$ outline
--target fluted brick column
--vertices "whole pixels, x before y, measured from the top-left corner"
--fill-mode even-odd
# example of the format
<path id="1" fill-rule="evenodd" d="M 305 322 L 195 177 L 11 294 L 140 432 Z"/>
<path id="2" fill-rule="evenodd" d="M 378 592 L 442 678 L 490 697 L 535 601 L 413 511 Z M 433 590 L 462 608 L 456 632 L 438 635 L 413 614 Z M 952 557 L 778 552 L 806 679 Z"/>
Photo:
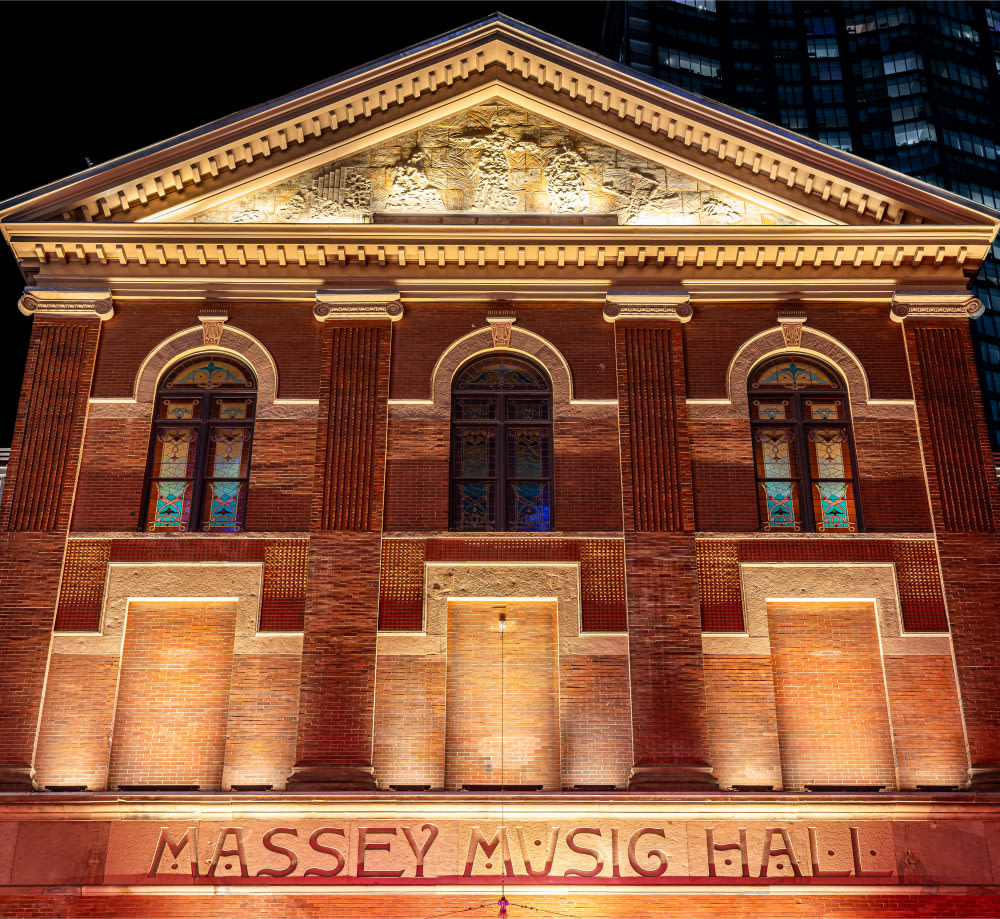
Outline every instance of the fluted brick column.
<path id="1" fill-rule="evenodd" d="M 23 312 L 35 315 L 6 484 L 0 509 L 0 756 L 0 792 L 33 789 L 33 756 L 53 623 L 87 415 L 101 320 L 113 315 L 109 291 L 36 290 L 26 292 L 19 305 Z"/>
<path id="2" fill-rule="evenodd" d="M 328 791 L 373 789 L 376 785 L 371 762 L 382 518 L 391 330 L 390 319 L 402 314 L 394 297 L 381 305 L 319 299 L 315 315 L 325 322 L 307 598 L 306 605 L 296 765 L 287 785 L 290 790 Z"/>
<path id="3" fill-rule="evenodd" d="M 630 787 L 637 791 L 704 790 L 718 787 L 708 760 L 706 708 L 694 533 L 692 482 L 685 401 L 686 397 L 682 325 L 692 314 L 684 296 L 659 306 L 665 321 L 655 321 L 657 303 L 611 302 L 604 313 L 615 320 L 623 493 L 634 758 Z"/>
<path id="4" fill-rule="evenodd" d="M 948 312 L 946 300 L 920 309 L 893 307 L 894 318 L 905 319 L 905 334 L 916 403 L 921 443 L 928 484 L 970 754 L 970 786 L 975 789 L 1000 790 L 1000 693 L 996 692 L 1000 664 L 1000 519 L 995 478 L 976 377 L 968 315 L 979 304 L 963 291 Z"/>

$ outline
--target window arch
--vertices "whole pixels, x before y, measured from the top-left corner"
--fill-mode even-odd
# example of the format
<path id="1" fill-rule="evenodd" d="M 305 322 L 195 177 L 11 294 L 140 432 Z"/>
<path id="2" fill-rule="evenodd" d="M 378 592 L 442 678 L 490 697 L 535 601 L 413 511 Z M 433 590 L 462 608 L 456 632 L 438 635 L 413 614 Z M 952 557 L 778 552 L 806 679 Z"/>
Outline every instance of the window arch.
<path id="1" fill-rule="evenodd" d="M 804 355 L 786 355 L 763 362 L 751 372 L 748 388 L 760 519 L 763 530 L 790 531 L 855 532 L 862 526 L 857 492 L 856 467 L 846 389 L 840 377 L 826 365 Z"/>
<path id="2" fill-rule="evenodd" d="M 254 377 L 248 366 L 226 355 L 202 354 L 179 363 L 164 376 L 157 390 L 148 461 L 142 527 L 151 531 L 208 531 L 235 532 L 243 530 L 257 389 Z"/>
<path id="3" fill-rule="evenodd" d="M 452 386 L 450 528 L 465 531 L 548 531 L 552 529 L 552 387 L 547 375 L 535 363 L 510 354 L 494 354 L 468 362 L 456 372 Z"/>

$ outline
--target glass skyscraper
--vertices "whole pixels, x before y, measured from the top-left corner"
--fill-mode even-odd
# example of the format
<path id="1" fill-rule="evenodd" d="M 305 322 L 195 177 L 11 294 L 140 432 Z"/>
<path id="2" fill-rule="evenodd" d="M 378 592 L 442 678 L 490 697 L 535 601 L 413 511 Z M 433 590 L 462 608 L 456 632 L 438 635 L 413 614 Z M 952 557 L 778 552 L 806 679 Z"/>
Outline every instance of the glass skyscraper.
<path id="1" fill-rule="evenodd" d="M 1000 1 L 903 3 L 686 0 L 631 0 L 606 4 L 605 54 L 651 75 L 991 206 L 1000 209 Z M 986 313 L 972 325 L 992 448 L 1000 454 L 1000 242 L 995 241 L 992 254 L 974 281 L 976 293 L 986 306 Z"/>

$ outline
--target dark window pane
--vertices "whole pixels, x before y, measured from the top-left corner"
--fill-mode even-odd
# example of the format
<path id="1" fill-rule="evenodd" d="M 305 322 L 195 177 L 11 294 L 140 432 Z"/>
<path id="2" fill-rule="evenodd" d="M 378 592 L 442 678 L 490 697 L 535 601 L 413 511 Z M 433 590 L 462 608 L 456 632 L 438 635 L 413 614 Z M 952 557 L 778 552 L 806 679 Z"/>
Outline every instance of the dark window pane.
<path id="1" fill-rule="evenodd" d="M 495 438 L 495 429 L 486 428 L 457 428 L 453 441 L 453 451 L 454 473 L 458 478 L 492 478 L 496 475 Z"/>
<path id="2" fill-rule="evenodd" d="M 542 483 L 511 482 L 508 486 L 508 529 L 520 531 L 546 531 L 550 530 L 549 485 Z"/>
<path id="3" fill-rule="evenodd" d="M 491 482 L 462 482 L 455 485 L 456 524 L 460 530 L 494 530 L 496 518 L 495 511 L 495 485 Z"/>

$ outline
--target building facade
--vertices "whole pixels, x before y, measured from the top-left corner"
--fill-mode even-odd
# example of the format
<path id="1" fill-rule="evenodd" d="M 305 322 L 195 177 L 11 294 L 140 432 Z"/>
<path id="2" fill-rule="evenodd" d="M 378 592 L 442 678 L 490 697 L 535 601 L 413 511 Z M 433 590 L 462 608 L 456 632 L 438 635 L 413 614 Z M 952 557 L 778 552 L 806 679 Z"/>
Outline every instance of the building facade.
<path id="1" fill-rule="evenodd" d="M 586 916 L 1000 914 L 1000 762 L 998 512 L 968 322 L 983 306 L 968 290 L 1000 222 L 992 210 L 677 90 L 499 16 L 3 204 L 0 219 L 27 281 L 19 307 L 35 319 L 1 515 L 4 667 L 0 673 L 0 894 L 4 916 L 431 916 L 453 911 Z"/>
<path id="2" fill-rule="evenodd" d="M 733 0 L 631 0 L 606 4 L 608 53 L 634 68 L 921 179 L 994 208 L 1000 207 L 1000 119 L 993 101 L 1000 92 L 1000 4 L 993 2 L 933 2 L 875 3 L 863 0 L 842 3 Z M 986 310 L 971 323 L 993 452 L 1000 454 L 1000 242 L 996 242 L 976 278 L 974 289 Z"/>

